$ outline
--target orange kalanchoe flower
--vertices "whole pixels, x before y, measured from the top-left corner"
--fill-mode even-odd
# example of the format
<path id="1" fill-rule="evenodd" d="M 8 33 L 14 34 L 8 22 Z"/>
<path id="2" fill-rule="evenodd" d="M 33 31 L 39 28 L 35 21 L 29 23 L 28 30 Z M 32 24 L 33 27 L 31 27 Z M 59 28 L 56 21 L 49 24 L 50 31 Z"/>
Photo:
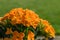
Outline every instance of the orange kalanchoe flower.
<path id="1" fill-rule="evenodd" d="M 7 30 L 5 34 L 9 34 L 13 33 L 11 29 L 12 28 L 7 28 Z"/>
<path id="2" fill-rule="evenodd" d="M 15 40 L 19 38 L 16 38 L 20 35 L 19 34 L 16 30 L 15 32 L 14 30 L 12 40 Z"/>
<path id="3" fill-rule="evenodd" d="M 50 33 L 50 37 L 51 36 L 55 38 L 55 32 L 53 27 L 52 26 L 51 24 L 50 26 L 50 30 L 49 28 Z"/>
<path id="4" fill-rule="evenodd" d="M 23 32 L 17 33 L 19 32 L 15 31 L 13 32 L 13 36 L 12 40 L 23 40 L 24 36 L 25 36 Z"/>
<path id="5" fill-rule="evenodd" d="M 29 9 L 24 10 L 21 8 L 16 8 L 12 10 L 7 14 L 3 17 L 3 20 L 8 19 L 10 19 L 12 24 L 14 25 L 15 24 L 23 24 L 25 26 L 30 27 L 28 26 L 33 26 L 33 27 L 35 30 L 37 26 L 40 21 L 40 19 L 38 15 L 34 12 L 31 10 L 27 10 Z"/>
<path id="6" fill-rule="evenodd" d="M 35 36 L 33 32 L 29 31 L 28 32 L 28 36 L 27 40 L 34 40 L 34 36 Z"/>
<path id="7" fill-rule="evenodd" d="M 35 30 L 37 26 L 40 21 L 40 19 L 38 15 L 34 12 L 30 10 L 26 9 L 25 12 L 24 16 L 24 20 L 22 20 L 24 25 L 27 26 L 33 26 L 33 27 Z"/>
<path id="8" fill-rule="evenodd" d="M 23 40 L 24 36 L 25 36 L 23 32 L 20 32 L 19 35 L 19 40 Z"/>
<path id="9" fill-rule="evenodd" d="M 9 16 L 8 12 L 7 14 L 4 15 L 4 17 L 2 17 L 1 21 L 6 20 Z"/>
<path id="10" fill-rule="evenodd" d="M 53 27 L 52 28 L 52 24 L 51 26 L 50 23 L 48 21 L 41 19 L 41 23 L 44 25 L 44 29 L 47 34 L 48 32 L 50 36 L 55 38 L 55 31 Z"/>

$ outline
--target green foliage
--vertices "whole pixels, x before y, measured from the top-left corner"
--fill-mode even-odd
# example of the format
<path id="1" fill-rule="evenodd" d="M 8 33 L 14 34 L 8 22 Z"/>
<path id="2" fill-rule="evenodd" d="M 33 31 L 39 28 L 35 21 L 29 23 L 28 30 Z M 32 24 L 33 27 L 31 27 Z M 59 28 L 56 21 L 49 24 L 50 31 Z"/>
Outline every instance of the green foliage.
<path id="1" fill-rule="evenodd" d="M 25 34 L 24 40 L 28 40 L 27 39 L 29 29 L 28 26 L 25 30 L 24 34 Z"/>
<path id="2" fill-rule="evenodd" d="M 3 30 L 1 31 L 6 32 L 6 27 L 5 22 L 2 22 L 1 20 L 0 25 L 0 30 Z"/>
<path id="3" fill-rule="evenodd" d="M 0 21 L 0 38 L 5 37 L 6 28 L 4 22 Z"/>
<path id="4" fill-rule="evenodd" d="M 32 31 L 34 34 L 36 30 L 31 26 L 30 25 L 29 30 Z"/>

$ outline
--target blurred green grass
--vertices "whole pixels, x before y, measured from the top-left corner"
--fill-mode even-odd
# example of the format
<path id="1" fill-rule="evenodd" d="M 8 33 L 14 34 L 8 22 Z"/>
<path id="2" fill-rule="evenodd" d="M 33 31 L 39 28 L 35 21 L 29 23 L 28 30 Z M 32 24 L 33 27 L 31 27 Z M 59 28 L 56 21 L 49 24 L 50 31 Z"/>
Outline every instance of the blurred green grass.
<path id="1" fill-rule="evenodd" d="M 20 8 L 20 7 L 25 9 L 26 8 L 30 9 L 34 11 L 42 18 L 47 20 L 52 24 L 56 31 L 57 32 L 55 33 L 60 35 L 60 0 L 0 0 L 0 17 L 5 16 L 3 15 L 11 10 L 11 9 L 16 8 Z"/>

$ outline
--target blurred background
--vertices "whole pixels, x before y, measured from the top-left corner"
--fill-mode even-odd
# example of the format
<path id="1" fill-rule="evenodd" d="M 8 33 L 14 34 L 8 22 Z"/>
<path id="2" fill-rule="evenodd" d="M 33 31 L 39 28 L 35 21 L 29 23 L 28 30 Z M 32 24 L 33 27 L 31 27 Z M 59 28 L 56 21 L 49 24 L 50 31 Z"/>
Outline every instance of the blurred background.
<path id="1" fill-rule="evenodd" d="M 40 17 L 49 21 L 53 26 L 55 30 L 57 35 L 60 35 L 60 0 L 0 0 L 0 17 L 4 16 L 4 14 L 5 14 L 11 10 L 11 9 L 18 8 L 22 8 L 26 9 L 27 8 L 32 10 L 36 12 Z"/>

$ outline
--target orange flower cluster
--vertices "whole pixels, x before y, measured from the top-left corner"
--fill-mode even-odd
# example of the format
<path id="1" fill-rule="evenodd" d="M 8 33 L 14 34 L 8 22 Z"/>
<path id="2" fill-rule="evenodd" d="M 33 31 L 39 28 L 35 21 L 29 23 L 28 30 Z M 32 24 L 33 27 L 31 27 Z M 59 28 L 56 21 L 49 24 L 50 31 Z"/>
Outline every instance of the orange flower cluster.
<path id="1" fill-rule="evenodd" d="M 7 28 L 7 30 L 5 34 L 9 34 L 13 33 L 11 29 L 12 28 Z"/>
<path id="2" fill-rule="evenodd" d="M 35 36 L 33 32 L 29 31 L 28 32 L 28 36 L 27 40 L 34 40 L 34 36 Z"/>
<path id="3" fill-rule="evenodd" d="M 25 35 L 23 32 L 17 33 L 19 32 L 15 31 L 13 32 L 13 36 L 12 40 L 23 40 L 23 39 Z M 35 36 L 33 32 L 29 31 L 28 32 L 27 40 L 34 40 L 34 36 Z"/>
<path id="4" fill-rule="evenodd" d="M 50 36 L 48 37 L 55 37 L 55 32 L 53 27 L 51 26 L 53 25 L 49 25 L 51 24 L 47 21 L 39 18 L 39 17 L 36 13 L 31 10 L 25 9 L 25 10 L 21 8 L 17 8 L 13 9 L 2 18 L 1 17 L 0 21 L 6 20 L 6 19 L 10 20 L 11 24 L 14 25 L 18 24 L 22 24 L 26 27 L 30 27 L 31 26 L 35 29 L 33 29 L 34 31 L 40 22 L 44 25 L 39 24 L 42 25 L 39 27 L 44 26 L 43 30 L 47 33 L 48 33 L 47 36 L 49 33 Z M 12 32 L 12 30 L 8 28 L 7 29 L 6 35 L 7 34 L 8 34 L 12 33 L 13 35 L 13 36 L 12 40 L 23 40 L 23 39 L 25 35 L 23 32 L 18 33 L 18 31 L 16 31 Z M 28 40 L 34 40 L 34 38 L 35 34 L 31 31 L 30 30 L 29 28 L 28 32 L 27 36 L 28 34 L 27 39 Z M 40 30 L 41 30 L 41 29 L 40 28 Z"/>
<path id="5" fill-rule="evenodd" d="M 24 10 L 21 8 L 16 8 L 12 10 L 4 16 L 2 20 L 9 19 L 10 19 L 12 24 L 14 25 L 15 24 L 23 24 L 25 26 L 30 27 L 28 26 L 33 26 L 34 29 L 36 29 L 36 27 L 40 21 L 40 19 L 38 15 L 34 12 L 30 10 L 26 9 Z"/>
<path id="6" fill-rule="evenodd" d="M 51 26 L 48 21 L 41 19 L 42 24 L 44 25 L 44 29 L 46 33 L 49 33 L 50 37 L 54 37 L 55 39 L 55 31 L 53 27 L 52 28 L 52 24 Z"/>
<path id="7" fill-rule="evenodd" d="M 13 32 L 13 36 L 12 40 L 23 40 L 24 36 L 25 36 L 23 32 L 17 33 L 19 32 L 15 31 Z"/>

